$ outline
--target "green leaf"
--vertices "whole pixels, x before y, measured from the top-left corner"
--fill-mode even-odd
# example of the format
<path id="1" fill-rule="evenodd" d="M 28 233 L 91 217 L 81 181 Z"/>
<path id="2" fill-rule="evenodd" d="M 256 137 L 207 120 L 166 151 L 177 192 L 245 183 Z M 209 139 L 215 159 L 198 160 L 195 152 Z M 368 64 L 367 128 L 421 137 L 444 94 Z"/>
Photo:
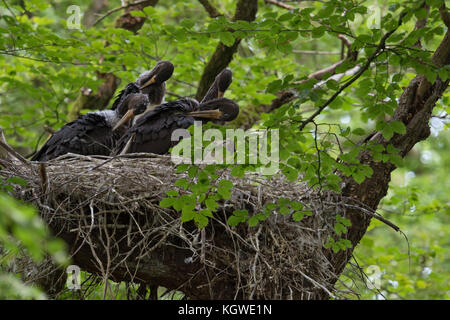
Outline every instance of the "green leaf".
<path id="1" fill-rule="evenodd" d="M 228 188 L 220 187 L 217 190 L 218 194 L 224 199 L 230 200 L 229 199 L 231 198 L 231 194 L 232 194 L 230 190 Z"/>
<path id="2" fill-rule="evenodd" d="M 245 171 L 241 165 L 238 165 L 234 167 L 231 171 L 231 175 L 235 177 L 243 177 L 245 172 Z"/>
<path id="3" fill-rule="evenodd" d="M 242 222 L 242 219 L 239 217 L 232 215 L 234 216 L 230 216 L 227 220 L 228 225 L 233 226 L 235 226 Z"/>
<path id="4" fill-rule="evenodd" d="M 285 206 L 284 206 L 280 208 L 280 213 L 283 215 L 287 215 L 290 211 L 289 207 Z"/>
<path id="5" fill-rule="evenodd" d="M 195 25 L 195 21 L 192 19 L 185 19 L 180 22 L 180 25 L 188 29 L 190 29 Z"/>
<path id="6" fill-rule="evenodd" d="M 170 197 L 177 197 L 179 195 L 178 191 L 174 190 L 170 190 L 165 193 Z"/>
<path id="7" fill-rule="evenodd" d="M 290 204 L 291 208 L 294 210 L 302 210 L 303 208 L 303 204 L 300 202 L 296 201 L 292 201 Z"/>
<path id="8" fill-rule="evenodd" d="M 174 184 L 174 186 L 181 187 L 186 190 L 188 188 L 189 184 L 189 182 L 184 178 L 177 180 Z"/>
<path id="9" fill-rule="evenodd" d="M 337 235 L 339 235 L 343 234 L 347 232 L 347 228 L 342 224 L 340 223 L 336 223 L 334 227 L 334 230 Z"/>
<path id="10" fill-rule="evenodd" d="M 213 211 L 217 210 L 217 209 L 219 206 L 217 202 L 214 200 L 209 198 L 207 199 L 206 199 L 205 203 L 208 209 L 212 210 Z"/>
<path id="11" fill-rule="evenodd" d="M 233 188 L 233 183 L 231 181 L 224 179 L 223 179 L 219 181 L 219 186 L 223 187 L 230 190 Z"/>
<path id="12" fill-rule="evenodd" d="M 248 215 L 248 211 L 246 210 L 234 210 L 233 213 L 233 215 L 243 217 L 247 217 Z"/>
<path id="13" fill-rule="evenodd" d="M 200 212 L 200 214 L 206 217 L 213 217 L 213 215 L 211 211 L 207 209 L 202 209 Z"/>
<path id="14" fill-rule="evenodd" d="M 300 211 L 295 211 L 297 212 L 294 212 L 292 216 L 295 221 L 300 221 L 302 220 L 304 216 L 304 212 Z"/>
<path id="15" fill-rule="evenodd" d="M 181 218 L 180 217 L 181 222 L 186 222 L 190 221 L 194 219 L 195 211 L 191 209 L 187 208 L 183 208 Z"/>
<path id="16" fill-rule="evenodd" d="M 174 198 L 165 198 L 160 201 L 159 206 L 165 208 L 171 207 L 174 203 Z"/>
<path id="17" fill-rule="evenodd" d="M 248 219 L 248 223 L 250 227 L 255 227 L 259 222 L 259 220 L 257 216 L 253 216 Z"/>
<path id="18" fill-rule="evenodd" d="M 406 133 L 406 128 L 404 124 L 400 121 L 393 121 L 389 123 L 389 125 L 395 133 L 404 134 Z"/>
<path id="19" fill-rule="evenodd" d="M 319 38 L 323 36 L 326 30 L 326 27 L 324 26 L 320 26 L 318 27 L 313 29 L 312 32 L 312 37 L 315 38 Z"/>
<path id="20" fill-rule="evenodd" d="M 353 130 L 352 133 L 359 136 L 365 135 L 365 133 L 366 133 L 364 129 L 360 128 L 357 128 Z"/>
<path id="21" fill-rule="evenodd" d="M 393 137 L 394 133 L 393 128 L 392 130 L 391 126 L 387 125 L 383 127 L 382 133 L 383 137 L 387 140 L 389 140 Z"/>
<path id="22" fill-rule="evenodd" d="M 233 34 L 229 32 L 222 32 L 219 34 L 219 38 L 222 43 L 227 46 L 230 47 L 233 45 L 235 40 Z"/>
<path id="23" fill-rule="evenodd" d="M 196 166 L 191 166 L 188 170 L 188 174 L 189 178 L 193 178 L 197 176 L 198 171 L 198 167 Z"/>

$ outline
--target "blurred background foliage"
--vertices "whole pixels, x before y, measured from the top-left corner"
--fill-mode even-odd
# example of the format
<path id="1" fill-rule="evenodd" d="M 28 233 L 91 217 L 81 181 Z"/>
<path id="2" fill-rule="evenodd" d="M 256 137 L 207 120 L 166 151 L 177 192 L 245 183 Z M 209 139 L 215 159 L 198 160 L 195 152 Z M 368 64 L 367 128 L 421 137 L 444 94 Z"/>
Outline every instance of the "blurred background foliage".
<path id="1" fill-rule="evenodd" d="M 354 48 L 360 51 L 357 60 L 340 67 L 343 72 L 368 57 L 384 32 L 391 29 L 401 4 L 410 7 L 411 13 L 389 44 L 391 51 L 384 52 L 366 73 L 317 119 L 321 124 L 325 138 L 321 141 L 324 151 L 336 158 L 339 154 L 337 145 L 329 143 L 335 135 L 352 143 L 342 145 L 347 151 L 365 134 L 370 132 L 392 114 L 402 90 L 417 73 L 425 74 L 431 80 L 438 74 L 445 79 L 449 68 L 436 69 L 424 67 L 443 36 L 445 27 L 440 20 L 438 10 L 443 0 L 426 0 L 431 10 L 423 12 L 422 1 L 397 1 L 378 0 L 356 1 L 292 1 L 286 2 L 301 9 L 299 16 L 260 0 L 256 22 L 229 22 L 237 2 L 232 0 L 210 1 L 226 16 L 211 19 L 198 1 L 167 0 L 132 14 L 148 18 L 137 34 L 114 27 L 114 21 L 121 13 L 120 9 L 96 23 L 105 12 L 121 6 L 121 1 L 58 0 L 50 2 L 39 0 L 0 0 L 0 122 L 9 143 L 23 155 L 30 155 L 49 137 L 44 125 L 56 130 L 69 120 L 68 115 L 82 87 L 96 89 L 102 82 L 97 72 L 111 72 L 121 79 L 119 89 L 136 79 L 140 73 L 151 68 L 158 59 L 171 60 L 175 66 L 174 76 L 167 83 L 167 101 L 180 96 L 194 96 L 204 68 L 219 42 L 230 45 L 238 35 L 243 40 L 230 66 L 235 80 L 226 96 L 238 102 L 245 117 L 237 120 L 235 126 L 246 125 L 247 117 L 260 116 L 266 121 L 256 126 L 279 126 L 283 147 L 296 145 L 305 152 L 299 159 L 305 163 L 315 160 L 314 137 L 296 132 L 292 125 L 283 127 L 286 122 L 282 115 L 294 110 L 295 115 L 308 114 L 335 90 L 338 84 L 330 80 L 322 89 L 312 92 L 311 87 L 318 81 L 309 81 L 297 87 L 299 98 L 269 115 L 259 115 L 258 106 L 270 104 L 278 91 L 306 78 L 310 74 L 340 60 L 347 52 L 336 33 L 348 34 Z M 349 265 L 337 286 L 354 289 L 359 295 L 348 295 L 352 299 L 450 299 L 449 189 L 450 139 L 447 119 L 449 96 L 448 91 L 436 106 L 431 124 L 432 134 L 429 139 L 417 145 L 393 174 L 389 192 L 377 211 L 401 228 L 406 238 L 375 219 L 354 254 L 353 265 L 358 265 L 372 282 L 380 280 L 380 289 L 371 289 L 361 279 L 367 278 Z M 3 181 L 0 199 L 0 238 L 3 248 L 8 254 L 2 254 L 1 265 L 8 264 L 9 258 L 19 253 L 19 242 L 37 262 L 48 252 L 58 261 L 63 262 L 62 245 L 51 238 L 34 210 L 10 197 L 9 181 Z M 40 291 L 20 283 L 20 276 L 0 272 L 0 298 L 46 298 Z M 67 24 L 72 12 L 66 11 L 72 5 L 78 5 L 82 14 L 81 29 L 68 29 Z M 414 22 L 424 17 L 429 18 L 426 27 L 414 32 Z M 422 50 L 405 50 L 420 38 Z M 95 14 L 94 6 L 97 2 L 105 5 Z M 312 169 L 303 164 L 299 172 L 308 172 Z M 226 31 L 231 27 L 242 31 L 234 34 Z M 330 174 L 335 167 L 330 165 L 325 174 Z M 62 299 L 75 298 L 69 292 Z M 103 291 L 101 282 L 96 290 Z"/>

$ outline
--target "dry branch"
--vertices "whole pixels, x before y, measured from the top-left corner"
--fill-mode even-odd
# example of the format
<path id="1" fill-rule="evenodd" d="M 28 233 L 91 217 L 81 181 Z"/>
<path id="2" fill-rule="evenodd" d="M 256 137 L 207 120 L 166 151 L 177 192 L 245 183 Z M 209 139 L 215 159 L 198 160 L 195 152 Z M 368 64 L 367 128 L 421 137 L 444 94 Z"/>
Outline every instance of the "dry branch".
<path id="1" fill-rule="evenodd" d="M 289 10 L 293 10 L 296 9 L 292 6 L 284 3 L 280 1 L 274 0 L 265 0 L 266 3 L 269 4 L 275 5 L 282 8 Z"/>

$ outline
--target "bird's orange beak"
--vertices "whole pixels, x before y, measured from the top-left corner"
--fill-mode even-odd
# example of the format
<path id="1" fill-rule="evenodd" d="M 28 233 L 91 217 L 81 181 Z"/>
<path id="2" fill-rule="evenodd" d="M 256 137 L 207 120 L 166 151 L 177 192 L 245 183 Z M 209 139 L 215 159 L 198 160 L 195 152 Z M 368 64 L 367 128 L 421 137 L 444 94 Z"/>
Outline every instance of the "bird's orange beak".
<path id="1" fill-rule="evenodd" d="M 188 113 L 189 116 L 202 118 L 215 119 L 220 119 L 223 114 L 222 112 L 216 109 L 214 110 L 210 110 L 196 111 Z"/>
<path id="2" fill-rule="evenodd" d="M 156 76 L 155 74 L 152 78 L 142 85 L 139 89 L 141 90 L 146 87 L 156 82 Z"/>
<path id="3" fill-rule="evenodd" d="M 126 113 L 119 121 L 114 127 L 112 130 L 114 131 L 116 130 L 129 121 L 134 115 L 134 111 L 135 110 L 131 109 L 126 112 Z"/>

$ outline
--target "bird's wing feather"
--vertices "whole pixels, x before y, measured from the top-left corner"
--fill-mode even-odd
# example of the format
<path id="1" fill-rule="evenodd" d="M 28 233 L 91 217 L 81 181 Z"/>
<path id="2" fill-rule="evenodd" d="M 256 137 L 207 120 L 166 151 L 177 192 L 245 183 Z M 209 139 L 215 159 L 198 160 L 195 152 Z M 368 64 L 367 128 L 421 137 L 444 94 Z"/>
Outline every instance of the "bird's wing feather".
<path id="1" fill-rule="evenodd" d="M 171 145 L 170 139 L 173 131 L 178 128 L 186 129 L 194 123 L 194 118 L 184 115 L 196 109 L 198 105 L 198 101 L 188 98 L 184 98 L 179 100 L 168 102 L 157 106 L 152 110 L 142 115 L 130 129 L 121 137 L 113 154 L 120 154 L 132 137 L 134 137 L 129 149 L 128 153 L 139 152 L 148 152 L 162 154 L 166 153 Z"/>
<path id="2" fill-rule="evenodd" d="M 46 161 L 67 153 L 72 153 L 89 155 L 98 154 L 109 154 L 108 149 L 111 149 L 113 141 L 111 127 L 103 117 L 94 113 L 90 113 L 80 117 L 80 118 L 65 125 L 59 130 L 52 135 L 52 136 L 34 156 L 31 160 L 38 161 Z"/>

